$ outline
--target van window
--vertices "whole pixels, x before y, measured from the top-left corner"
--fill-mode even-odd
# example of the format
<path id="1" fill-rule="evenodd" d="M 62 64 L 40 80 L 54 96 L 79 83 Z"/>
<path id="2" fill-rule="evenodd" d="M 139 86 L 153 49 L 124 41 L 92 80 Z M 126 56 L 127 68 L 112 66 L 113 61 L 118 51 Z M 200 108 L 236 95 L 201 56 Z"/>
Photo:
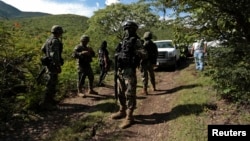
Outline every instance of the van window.
<path id="1" fill-rule="evenodd" d="M 173 42 L 155 42 L 158 48 L 174 48 L 174 47 L 172 43 Z"/>

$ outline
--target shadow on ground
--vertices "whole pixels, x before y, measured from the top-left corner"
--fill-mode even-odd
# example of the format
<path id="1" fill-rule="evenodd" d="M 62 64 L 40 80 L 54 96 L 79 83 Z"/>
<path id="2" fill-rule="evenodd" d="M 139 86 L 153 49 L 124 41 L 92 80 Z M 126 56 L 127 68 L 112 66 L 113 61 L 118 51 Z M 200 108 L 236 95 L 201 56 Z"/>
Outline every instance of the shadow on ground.
<path id="1" fill-rule="evenodd" d="M 179 105 L 173 108 L 170 112 L 164 113 L 155 113 L 148 115 L 135 115 L 136 124 L 147 124 L 145 125 L 158 124 L 163 123 L 177 118 L 179 117 L 193 114 L 198 115 L 203 112 L 203 111 L 205 108 L 209 108 L 212 109 L 213 110 L 217 110 L 216 105 L 202 104 L 188 104 L 184 105 Z M 214 107 L 212 108 L 209 107 Z"/>

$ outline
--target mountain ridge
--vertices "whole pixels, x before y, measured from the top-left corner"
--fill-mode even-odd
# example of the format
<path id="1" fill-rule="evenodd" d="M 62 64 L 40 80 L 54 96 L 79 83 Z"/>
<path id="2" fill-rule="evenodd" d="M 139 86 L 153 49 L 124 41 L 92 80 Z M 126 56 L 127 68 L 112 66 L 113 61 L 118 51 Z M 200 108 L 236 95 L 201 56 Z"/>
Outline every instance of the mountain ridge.
<path id="1" fill-rule="evenodd" d="M 6 3 L 1 0 L 0 1 L 0 19 L 9 19 L 20 18 L 35 17 L 41 16 L 52 15 L 52 14 L 40 12 L 34 12 L 22 11 L 13 6 L 10 5 Z"/>

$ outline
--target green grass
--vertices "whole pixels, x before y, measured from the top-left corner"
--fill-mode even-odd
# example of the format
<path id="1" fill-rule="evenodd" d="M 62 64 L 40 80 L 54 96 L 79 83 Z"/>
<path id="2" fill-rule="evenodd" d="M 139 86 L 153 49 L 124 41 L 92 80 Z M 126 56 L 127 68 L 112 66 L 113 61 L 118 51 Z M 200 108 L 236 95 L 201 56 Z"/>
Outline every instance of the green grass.
<path id="1" fill-rule="evenodd" d="M 182 83 L 186 85 L 194 85 L 195 87 L 191 89 L 183 89 L 177 92 L 177 96 L 175 100 L 172 101 L 173 108 L 171 112 L 170 118 L 175 120 L 169 120 L 169 131 L 171 131 L 168 136 L 168 141 L 183 141 L 181 140 L 190 141 L 207 141 L 207 126 L 210 124 L 225 124 L 224 122 L 228 120 L 230 124 L 249 124 L 250 120 L 250 113 L 239 110 L 236 105 L 227 103 L 228 104 L 220 104 L 223 100 L 218 97 L 215 90 L 212 87 L 213 82 L 210 78 L 206 76 L 206 70 L 203 72 L 194 72 L 194 70 L 187 71 L 187 69 L 181 71 L 179 77 L 174 79 L 176 79 L 177 83 Z M 191 68 L 193 65 L 191 63 Z M 184 116 L 177 116 L 182 115 Z"/>
<path id="2" fill-rule="evenodd" d="M 175 78 L 178 83 L 189 86 L 193 86 L 193 88 L 187 89 L 183 89 L 177 92 L 177 96 L 175 100 L 172 101 L 173 108 L 170 117 L 171 119 L 175 119 L 169 121 L 170 127 L 169 131 L 171 131 L 168 137 L 169 141 L 185 140 L 186 141 L 207 141 L 207 123 L 206 123 L 208 116 L 206 112 L 207 105 L 213 104 L 217 100 L 215 91 L 213 91 L 212 87 L 212 82 L 209 77 L 205 77 L 202 72 L 195 72 L 192 70 L 182 70 L 179 77 Z M 177 116 L 182 114 L 184 116 Z M 173 118 L 177 117 L 179 118 Z"/>

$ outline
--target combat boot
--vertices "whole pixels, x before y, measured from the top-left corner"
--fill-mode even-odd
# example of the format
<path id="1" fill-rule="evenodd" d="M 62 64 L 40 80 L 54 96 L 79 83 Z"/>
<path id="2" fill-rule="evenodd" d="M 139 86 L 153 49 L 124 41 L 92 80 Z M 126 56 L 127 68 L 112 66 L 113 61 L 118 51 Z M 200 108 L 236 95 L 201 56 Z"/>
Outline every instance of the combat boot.
<path id="1" fill-rule="evenodd" d="M 83 93 L 83 90 L 78 90 L 78 96 L 84 98 L 87 96 Z"/>
<path id="2" fill-rule="evenodd" d="M 120 119 L 126 117 L 126 107 L 121 106 L 118 112 L 115 113 L 111 115 L 111 118 L 114 119 Z"/>
<path id="3" fill-rule="evenodd" d="M 147 88 L 143 88 L 141 94 L 146 95 L 148 95 Z"/>
<path id="4" fill-rule="evenodd" d="M 126 111 L 127 116 L 125 117 L 127 118 L 125 118 L 120 126 L 120 128 L 124 129 L 129 127 L 133 124 L 134 124 L 133 110 L 129 109 Z"/>
<path id="5" fill-rule="evenodd" d="M 92 89 L 90 89 L 88 93 L 89 94 L 99 95 L 98 94 L 98 92 L 97 92 Z"/>
<path id="6" fill-rule="evenodd" d="M 154 81 L 152 84 L 152 91 L 157 91 Z"/>

